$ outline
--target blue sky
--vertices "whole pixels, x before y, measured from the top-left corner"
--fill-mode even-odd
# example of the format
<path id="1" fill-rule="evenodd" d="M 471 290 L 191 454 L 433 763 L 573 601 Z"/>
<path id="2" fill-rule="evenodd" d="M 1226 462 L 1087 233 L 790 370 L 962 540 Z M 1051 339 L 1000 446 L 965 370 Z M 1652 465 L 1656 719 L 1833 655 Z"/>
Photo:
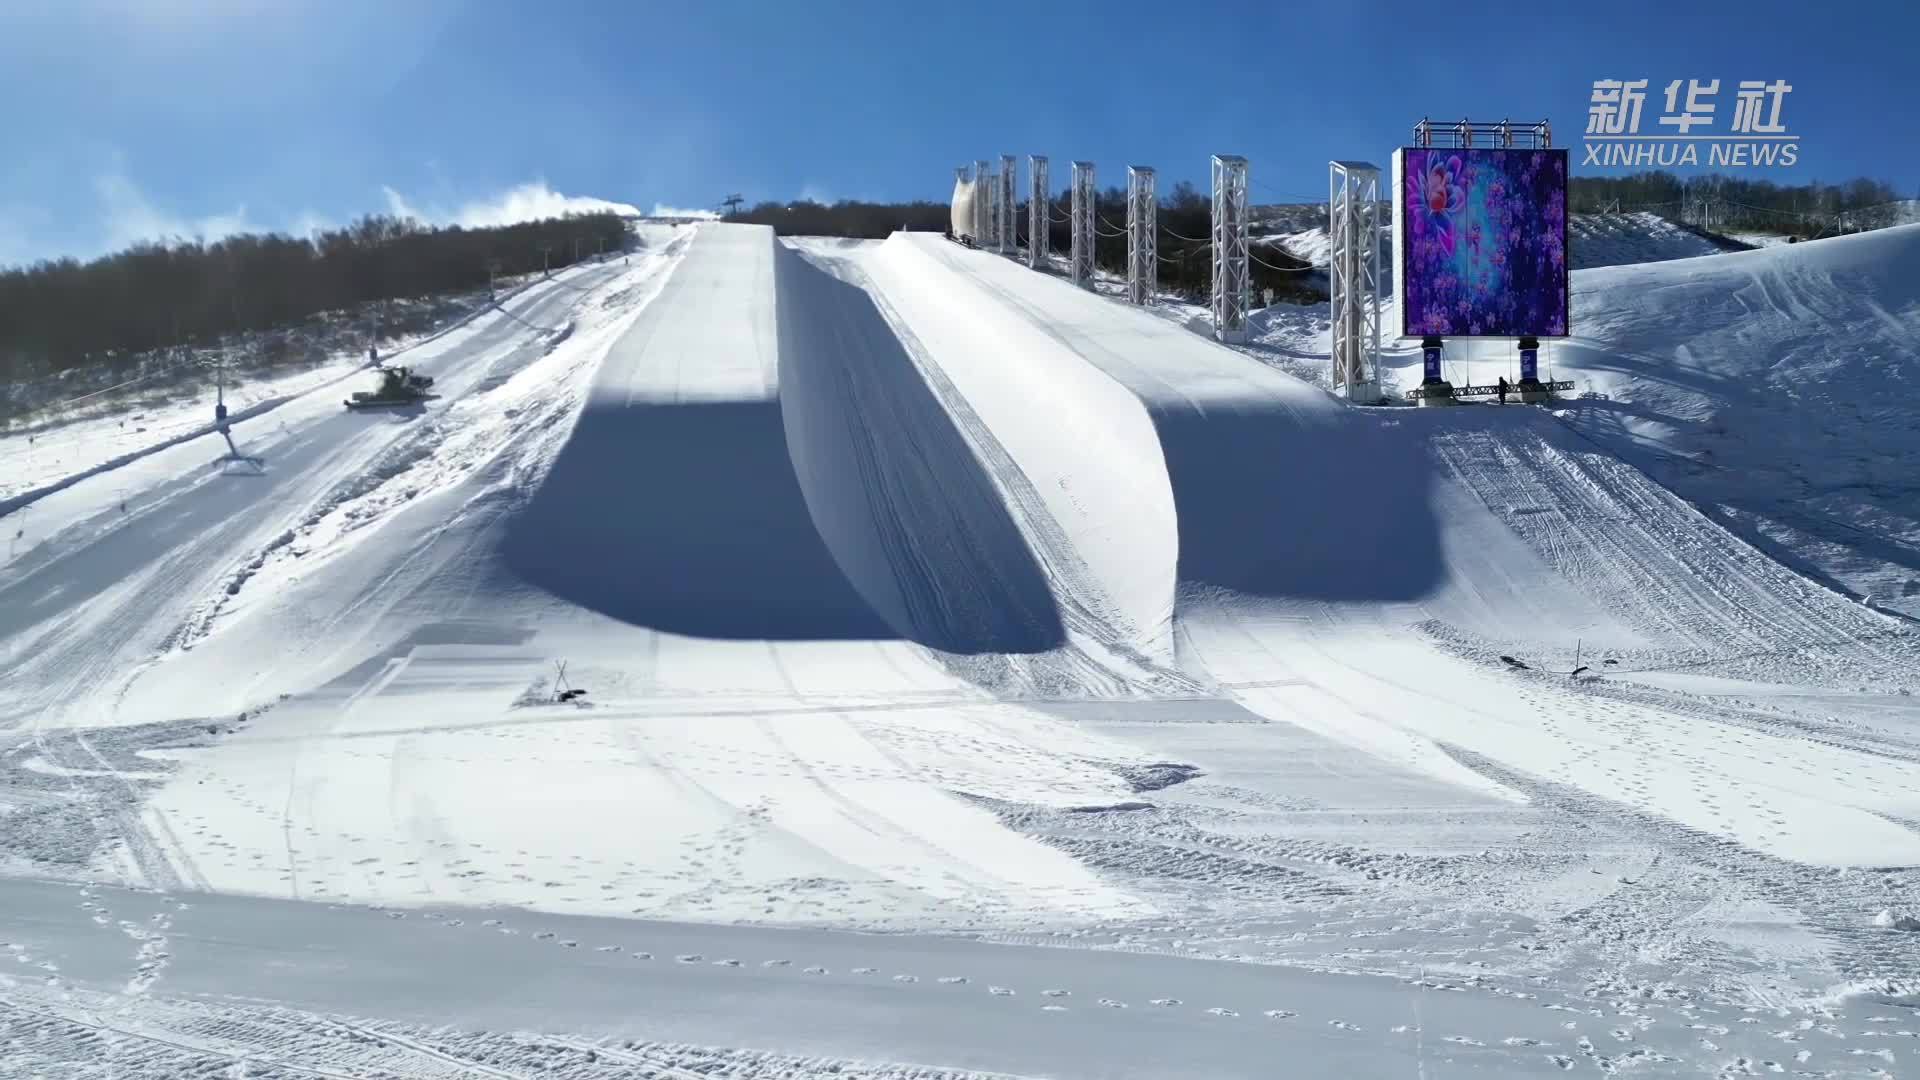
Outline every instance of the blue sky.
<path id="1" fill-rule="evenodd" d="M 1783 78 L 1794 86 L 1781 118 L 1801 140 L 1798 167 L 1744 173 L 1785 183 L 1873 176 L 1920 195 L 1920 146 L 1913 137 L 1920 5 L 1779 3 L 1461 4 L 1412 3 L 999 3 L 575 0 L 6 0 L 0 27 L 0 264 L 59 254 L 94 255 L 156 232 L 216 235 L 244 228 L 298 231 L 400 207 L 430 219 L 488 221 L 585 196 L 641 206 L 710 206 L 729 191 L 758 198 L 946 198 L 955 164 L 1005 153 L 1096 160 L 1102 185 L 1121 181 L 1126 163 L 1156 165 L 1163 189 L 1182 177 L 1204 184 L 1209 153 L 1246 155 L 1258 202 L 1323 195 L 1328 158 L 1387 159 L 1419 117 L 1549 117 L 1577 163 L 1593 79 L 1650 78 L 1643 131 L 1652 131 L 1667 80 L 1720 78 L 1719 123 L 1726 124 L 1735 80 Z"/>

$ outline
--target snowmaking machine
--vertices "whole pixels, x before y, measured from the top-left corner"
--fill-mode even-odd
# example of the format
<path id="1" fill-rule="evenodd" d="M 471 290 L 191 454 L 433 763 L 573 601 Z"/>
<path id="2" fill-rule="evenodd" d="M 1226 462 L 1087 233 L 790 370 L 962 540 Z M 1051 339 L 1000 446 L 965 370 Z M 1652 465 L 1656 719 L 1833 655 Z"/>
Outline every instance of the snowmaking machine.
<path id="1" fill-rule="evenodd" d="M 433 396 L 429 391 L 433 381 L 432 377 L 413 374 L 407 367 L 379 365 L 375 369 L 379 374 L 379 381 L 375 390 L 354 392 L 343 404 L 350 409 L 362 409 L 414 405 L 419 404 Z"/>

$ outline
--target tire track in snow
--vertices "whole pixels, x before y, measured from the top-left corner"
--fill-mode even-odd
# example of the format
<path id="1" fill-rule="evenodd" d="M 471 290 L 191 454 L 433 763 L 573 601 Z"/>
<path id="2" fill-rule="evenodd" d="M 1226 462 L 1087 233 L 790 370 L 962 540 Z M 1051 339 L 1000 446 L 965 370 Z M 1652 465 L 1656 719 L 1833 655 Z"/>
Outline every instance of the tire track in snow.
<path id="1" fill-rule="evenodd" d="M 1868 872 L 1854 873 L 1792 862 L 1758 853 L 1736 842 L 1575 788 L 1512 769 L 1458 746 L 1441 744 L 1441 748 L 1464 766 L 1598 828 L 1621 828 L 1687 865 L 1711 874 L 1699 902 L 1719 898 L 1725 889 L 1739 888 L 1800 915 L 1836 950 L 1833 959 L 1837 972 L 1850 982 L 1877 985 L 1883 994 L 1920 994 L 1920 935 L 1873 927 L 1873 914 L 1888 904 L 1888 897 L 1871 895 Z M 1907 868 L 1880 871 L 1899 883 L 1882 885 L 1897 895 L 1909 895 L 1920 882 L 1920 873 Z M 1656 922 L 1670 928 L 1698 909 L 1681 902 Z M 1639 941 L 1629 939 L 1623 961 L 1638 962 Z M 1673 904 L 1671 890 L 1649 890 L 1649 899 Z M 1562 921 L 1579 922 L 1579 912 Z"/>

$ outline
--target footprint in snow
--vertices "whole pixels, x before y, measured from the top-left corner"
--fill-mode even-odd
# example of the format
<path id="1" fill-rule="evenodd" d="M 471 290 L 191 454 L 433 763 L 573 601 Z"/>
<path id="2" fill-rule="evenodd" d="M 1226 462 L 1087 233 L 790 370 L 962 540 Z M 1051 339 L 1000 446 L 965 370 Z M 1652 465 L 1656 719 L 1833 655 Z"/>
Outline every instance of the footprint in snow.
<path id="1" fill-rule="evenodd" d="M 1362 1030 L 1359 1026 L 1347 1022 L 1342 1020 L 1329 1020 L 1328 1024 L 1338 1029 L 1358 1032 Z"/>
<path id="2" fill-rule="evenodd" d="M 761 966 L 764 968 L 789 967 L 792 961 L 784 959 L 764 960 Z"/>
<path id="3" fill-rule="evenodd" d="M 1048 989 L 1042 991 L 1045 996 L 1056 998 L 1070 996 L 1070 991 L 1063 989 Z"/>
<path id="4" fill-rule="evenodd" d="M 464 921 L 456 918 L 445 921 L 445 925 L 452 927 L 459 927 L 464 925 Z"/>
<path id="5" fill-rule="evenodd" d="M 869 967 L 856 967 L 852 969 L 852 973 L 857 974 L 877 974 L 877 968 Z"/>
<path id="6" fill-rule="evenodd" d="M 949 985 L 967 984 L 970 981 L 968 977 L 962 976 L 947 976 L 938 978 L 938 983 Z"/>
<path id="7" fill-rule="evenodd" d="M 805 974 L 824 975 L 829 973 L 829 969 L 822 966 L 810 966 L 803 969 Z"/>
<path id="8" fill-rule="evenodd" d="M 1457 1035 L 1443 1036 L 1443 1041 L 1464 1045 L 1473 1046 L 1485 1046 L 1484 1042 L 1470 1037 Z"/>
<path id="9" fill-rule="evenodd" d="M 723 966 L 736 968 L 741 966 L 741 960 L 729 958 L 714 961 L 712 966 Z"/>
<path id="10" fill-rule="evenodd" d="M 917 976 L 909 974 L 898 974 L 892 977 L 894 981 L 902 983 L 917 983 Z"/>
<path id="11" fill-rule="evenodd" d="M 1289 1009 L 1269 1009 L 1261 1015 L 1270 1020 L 1290 1020 L 1301 1014 Z"/>
<path id="12" fill-rule="evenodd" d="M 1523 1046 L 1530 1047 L 1543 1045 L 1542 1040 L 1524 1037 L 1509 1037 L 1502 1040 L 1504 1045 L 1513 1046 Z"/>
<path id="13" fill-rule="evenodd" d="M 1571 1058 L 1564 1055 L 1549 1055 L 1549 1060 L 1559 1068 L 1564 1071 L 1570 1071 L 1574 1069 L 1575 1065 L 1575 1061 Z"/>
<path id="14" fill-rule="evenodd" d="M 1211 1007 L 1205 1010 L 1208 1014 L 1224 1017 L 1238 1017 L 1239 1013 L 1233 1010 L 1221 1007 Z"/>
<path id="15" fill-rule="evenodd" d="M 652 959 L 652 953 L 644 951 L 635 951 L 630 954 L 635 960 L 648 960 Z"/>
<path id="16" fill-rule="evenodd" d="M 405 913 L 391 911 L 386 914 L 391 919 L 403 919 L 406 917 Z"/>
<path id="17" fill-rule="evenodd" d="M 482 925 L 492 927 L 502 925 L 502 920 L 496 919 L 487 919 L 482 922 Z"/>
<path id="18" fill-rule="evenodd" d="M 1068 1011 L 1066 1006 L 1055 1004 L 1042 1005 L 1042 1011 L 1061 1012 Z"/>
<path id="19" fill-rule="evenodd" d="M 577 948 L 579 942 L 568 939 L 566 940 L 561 940 L 558 942 L 561 946 L 569 948 Z"/>
<path id="20" fill-rule="evenodd" d="M 1114 999 L 1106 998 L 1100 998 L 1097 1003 L 1108 1008 L 1127 1009 L 1126 1003 Z"/>
<path id="21" fill-rule="evenodd" d="M 989 992 L 996 996 L 1014 996 L 1015 992 L 1013 989 L 999 986 L 989 986 Z"/>
<path id="22" fill-rule="evenodd" d="M 675 957 L 678 962 L 690 964 L 700 962 L 705 958 L 700 954 L 682 954 Z"/>
<path id="23" fill-rule="evenodd" d="M 535 940 L 548 940 L 553 939 L 557 936 L 554 932 L 548 931 L 539 931 L 534 934 Z"/>
<path id="24" fill-rule="evenodd" d="M 1173 1007 L 1182 1004 L 1181 999 L 1175 998 L 1160 998 L 1151 1000 L 1150 1004 L 1161 1007 Z"/>
<path id="25" fill-rule="evenodd" d="M 620 952 L 622 947 L 615 945 L 604 945 L 596 948 L 596 951 L 605 953 Z"/>

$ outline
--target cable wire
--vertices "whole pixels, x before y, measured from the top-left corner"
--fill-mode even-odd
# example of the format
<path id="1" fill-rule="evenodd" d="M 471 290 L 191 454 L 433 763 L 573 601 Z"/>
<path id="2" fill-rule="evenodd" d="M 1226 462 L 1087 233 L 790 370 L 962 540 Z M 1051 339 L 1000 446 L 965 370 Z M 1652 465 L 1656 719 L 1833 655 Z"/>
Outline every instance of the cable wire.
<path id="1" fill-rule="evenodd" d="M 1307 272 L 1319 269 L 1311 265 L 1301 267 L 1282 267 L 1267 262 L 1252 254 L 1249 249 L 1249 258 L 1253 261 L 1272 270 L 1280 272 Z"/>

